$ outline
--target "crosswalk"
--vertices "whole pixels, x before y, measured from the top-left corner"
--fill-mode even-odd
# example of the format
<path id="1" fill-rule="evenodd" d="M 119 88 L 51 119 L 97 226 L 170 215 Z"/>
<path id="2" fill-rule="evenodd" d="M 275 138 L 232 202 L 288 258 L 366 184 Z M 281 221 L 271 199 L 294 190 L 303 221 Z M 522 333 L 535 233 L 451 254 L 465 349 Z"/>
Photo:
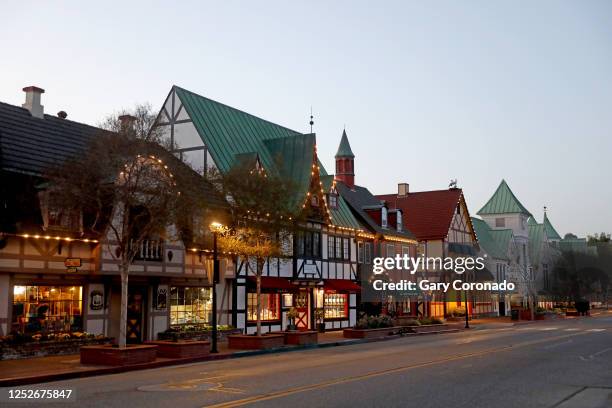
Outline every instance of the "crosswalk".
<path id="1" fill-rule="evenodd" d="M 515 329 L 518 331 L 555 331 L 576 332 L 603 332 L 607 330 L 607 328 L 574 328 L 552 327 L 540 327 L 531 326 L 527 327 L 522 327 Z"/>

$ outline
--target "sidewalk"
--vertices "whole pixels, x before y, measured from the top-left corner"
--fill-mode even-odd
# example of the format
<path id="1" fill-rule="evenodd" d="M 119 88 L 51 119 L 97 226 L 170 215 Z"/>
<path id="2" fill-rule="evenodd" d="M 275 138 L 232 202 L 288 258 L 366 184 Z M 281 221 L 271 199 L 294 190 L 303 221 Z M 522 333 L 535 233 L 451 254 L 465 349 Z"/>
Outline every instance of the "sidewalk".
<path id="1" fill-rule="evenodd" d="M 334 347 L 388 340 L 398 338 L 399 335 L 370 339 L 345 339 L 341 330 L 324 333 L 320 333 L 318 337 L 318 344 L 302 346 L 285 346 L 280 348 L 261 350 L 232 350 L 227 348 L 227 343 L 223 342 L 218 344 L 219 353 L 199 358 L 170 359 L 166 358 L 157 358 L 154 362 L 127 366 L 116 366 L 80 365 L 80 354 L 75 354 L 0 361 L 0 387 L 13 386 L 31 384 L 75 378 L 118 373 L 130 371 L 155 368 L 199 362 L 251 356 L 283 352 L 287 352 L 318 348 Z M 436 334 L 436 332 L 423 334 Z"/>

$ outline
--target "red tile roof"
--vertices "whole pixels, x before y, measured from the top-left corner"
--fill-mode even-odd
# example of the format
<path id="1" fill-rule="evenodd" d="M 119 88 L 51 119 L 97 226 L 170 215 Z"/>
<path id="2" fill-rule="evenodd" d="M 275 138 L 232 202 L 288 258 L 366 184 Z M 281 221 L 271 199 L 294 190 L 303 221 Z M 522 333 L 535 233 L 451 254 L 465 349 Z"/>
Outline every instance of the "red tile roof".
<path id="1" fill-rule="evenodd" d="M 402 210 L 403 216 L 403 223 L 415 235 L 418 240 L 424 240 L 443 239 L 447 236 L 453 217 L 456 207 L 462 196 L 462 189 L 450 189 L 448 190 L 442 190 L 419 192 L 412 192 L 405 196 L 400 197 L 396 194 L 378 195 L 376 197 L 387 202 L 390 208 L 398 208 Z"/>

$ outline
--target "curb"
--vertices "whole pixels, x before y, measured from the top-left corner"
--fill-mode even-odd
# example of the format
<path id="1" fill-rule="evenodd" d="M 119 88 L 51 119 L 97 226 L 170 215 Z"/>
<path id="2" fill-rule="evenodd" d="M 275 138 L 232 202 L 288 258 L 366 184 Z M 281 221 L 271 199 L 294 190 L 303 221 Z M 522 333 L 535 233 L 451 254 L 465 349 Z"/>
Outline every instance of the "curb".
<path id="1" fill-rule="evenodd" d="M 248 357 L 262 355 L 308 350 L 313 349 L 337 347 L 385 341 L 406 337 L 439 334 L 452 333 L 461 331 L 461 329 L 454 328 L 444 330 L 419 333 L 412 333 L 396 334 L 377 338 L 365 339 L 349 339 L 330 342 L 305 345 L 289 346 L 260 350 L 237 351 L 233 353 L 210 355 L 203 357 L 178 359 L 161 361 L 125 366 L 107 367 L 83 371 L 75 371 L 52 374 L 46 374 L 31 376 L 0 379 L 0 387 L 6 387 L 26 385 L 80 378 L 122 373 L 131 371 L 142 370 L 181 365 L 202 362 Z"/>

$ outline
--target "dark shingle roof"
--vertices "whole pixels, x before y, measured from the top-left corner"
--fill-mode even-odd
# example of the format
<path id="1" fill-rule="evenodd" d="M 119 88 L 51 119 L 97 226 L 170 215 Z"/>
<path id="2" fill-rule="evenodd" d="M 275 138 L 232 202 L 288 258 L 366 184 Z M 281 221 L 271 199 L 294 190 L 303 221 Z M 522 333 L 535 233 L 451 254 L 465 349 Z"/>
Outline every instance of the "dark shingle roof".
<path id="1" fill-rule="evenodd" d="M 404 224 L 404 231 L 397 231 L 391 228 L 383 228 L 373 219 L 368 215 L 364 208 L 381 208 L 383 205 L 380 199 L 374 196 L 367 188 L 359 186 L 355 186 L 351 189 L 342 182 L 337 180 L 336 187 L 339 193 L 347 202 L 357 217 L 366 226 L 373 232 L 378 233 L 406 238 L 415 238 L 412 232 Z"/>
<path id="2" fill-rule="evenodd" d="M 447 237 L 455 212 L 457 206 L 462 198 L 462 189 L 449 189 L 447 190 L 441 190 L 418 192 L 412 192 L 403 197 L 396 194 L 377 195 L 376 199 L 388 201 L 394 208 L 399 208 L 403 211 L 404 217 L 404 222 L 408 229 L 414 233 L 419 240 L 443 239 Z"/>
<path id="3" fill-rule="evenodd" d="M 23 173 L 33 175 L 43 175 L 48 168 L 60 163 L 84 150 L 88 142 L 102 130 L 95 127 L 45 114 L 44 119 L 32 117 L 27 109 L 0 102 L 0 166 L 2 170 Z"/>

